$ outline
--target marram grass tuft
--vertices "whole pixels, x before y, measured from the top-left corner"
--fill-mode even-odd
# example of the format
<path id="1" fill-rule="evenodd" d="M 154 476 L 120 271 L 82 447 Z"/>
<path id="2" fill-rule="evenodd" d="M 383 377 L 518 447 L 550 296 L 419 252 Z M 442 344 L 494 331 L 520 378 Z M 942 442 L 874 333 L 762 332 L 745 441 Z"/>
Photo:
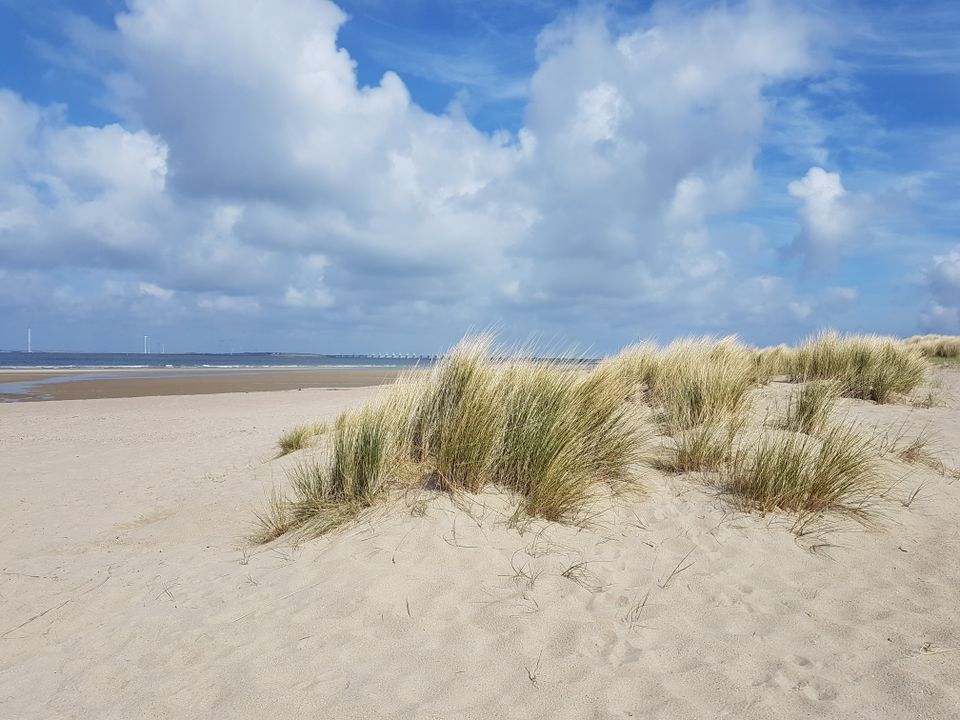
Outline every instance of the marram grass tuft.
<path id="1" fill-rule="evenodd" d="M 650 432 L 644 411 L 625 397 L 626 385 L 608 371 L 598 368 L 585 372 L 578 364 L 495 356 L 488 336 L 464 341 L 453 349 L 426 377 L 402 378 L 375 404 L 341 416 L 335 424 L 328 450 L 298 465 L 289 473 L 290 494 L 272 496 L 267 512 L 261 513 L 262 539 L 272 539 L 287 531 L 318 535 L 336 527 L 410 482 L 435 480 L 440 489 L 475 493 L 494 485 L 518 493 L 517 517 L 537 517 L 553 520 L 576 521 L 601 488 L 629 483 Z"/>
<path id="2" fill-rule="evenodd" d="M 929 371 L 929 363 L 920 351 L 894 338 L 870 335 L 840 335 L 834 332 L 824 332 L 806 341 L 794 353 L 789 367 L 792 381 L 833 380 L 840 383 L 843 396 L 883 403 L 892 402 L 912 391 L 924 381 Z"/>

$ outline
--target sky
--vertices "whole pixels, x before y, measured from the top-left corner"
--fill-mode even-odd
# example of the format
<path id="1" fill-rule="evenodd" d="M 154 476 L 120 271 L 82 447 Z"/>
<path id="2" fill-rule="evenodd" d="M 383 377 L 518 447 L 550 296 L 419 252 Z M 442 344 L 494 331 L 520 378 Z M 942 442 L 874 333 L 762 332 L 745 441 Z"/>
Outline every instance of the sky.
<path id="1" fill-rule="evenodd" d="M 956 2 L 552 2 L 548 0 L 133 0 L 0 0 L 0 349 L 22 349 L 30 326 L 35 350 L 138 351 L 146 334 L 169 352 L 246 350 L 336 353 L 437 353 L 471 332 L 494 329 L 503 341 L 592 354 L 608 353 L 637 340 L 736 334 L 755 345 L 796 341 L 822 328 L 899 334 L 960 333 L 960 8 Z"/>

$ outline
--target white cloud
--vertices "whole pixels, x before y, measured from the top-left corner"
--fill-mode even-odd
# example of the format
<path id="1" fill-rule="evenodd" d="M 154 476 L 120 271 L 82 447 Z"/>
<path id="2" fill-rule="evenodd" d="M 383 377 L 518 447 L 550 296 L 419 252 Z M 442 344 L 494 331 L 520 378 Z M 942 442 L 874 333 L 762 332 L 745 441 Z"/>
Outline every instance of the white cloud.
<path id="1" fill-rule="evenodd" d="M 576 109 L 572 123 L 571 142 L 584 142 L 591 145 L 605 141 L 616 140 L 621 122 L 629 113 L 629 108 L 615 87 L 606 82 L 602 82 L 585 91 L 577 98 Z"/>
<path id="2" fill-rule="evenodd" d="M 933 331 L 960 334 L 960 246 L 942 255 L 935 256 L 924 271 L 925 286 L 932 299 L 922 317 L 924 324 Z"/>
<path id="3" fill-rule="evenodd" d="M 668 304 L 678 311 L 714 300 L 729 308 L 725 293 L 736 280 L 725 252 L 713 244 L 710 219 L 743 209 L 754 181 L 753 160 L 758 152 L 767 105 L 762 94 L 767 86 L 815 71 L 814 28 L 804 17 L 785 9 L 789 22 L 764 3 L 681 15 L 659 8 L 642 27 L 614 36 L 600 15 L 575 15 L 550 27 L 541 35 L 538 69 L 531 82 L 531 98 L 526 117 L 535 150 L 519 174 L 530 200 L 537 204 L 540 219 L 513 251 L 533 261 L 518 279 L 530 297 L 568 298 L 577 296 L 622 307 Z"/>
<path id="4" fill-rule="evenodd" d="M 821 69 L 818 24 L 788 6 L 759 2 L 680 13 L 660 5 L 623 33 L 612 33 L 602 16 L 588 11 L 566 16 L 542 32 L 523 128 L 516 133 L 481 133 L 458 112 L 435 115 L 415 105 L 402 79 L 389 71 L 372 87 L 359 87 L 354 62 L 335 40 L 346 15 L 327 0 L 291 0 L 251 4 L 240 14 L 229 1 L 135 0 L 117 18 L 117 34 L 96 44 L 111 49 L 110 101 L 123 122 L 103 127 L 73 127 L 56 109 L 41 108 L 0 91 L 0 248 L 8 265 L 22 269 L 85 268 L 129 282 L 144 299 L 173 302 L 179 312 L 229 313 L 256 317 L 261 311 L 309 309 L 317 321 L 395 332 L 416 315 L 423 333 L 448 339 L 469 327 L 504 321 L 524 330 L 591 329 L 602 319 L 621 342 L 650 314 L 665 328 L 679 315 L 696 317 L 705 329 L 736 323 L 739 288 L 762 288 L 767 272 L 738 266 L 735 246 L 718 242 L 713 223 L 748 207 L 757 181 L 755 166 L 771 105 L 765 94 L 778 83 L 810 76 Z M 815 167 L 789 190 L 802 204 L 802 251 L 812 259 L 844 245 L 855 228 L 855 215 L 839 176 Z M 755 308 L 756 321 L 785 308 L 781 303 Z M 802 303 L 782 277 L 780 294 Z"/>
<path id="5" fill-rule="evenodd" d="M 8 151 L 0 150 L 0 251 L 8 264 L 32 267 L 72 265 L 116 267 L 134 265 L 152 244 L 163 240 L 154 222 L 156 215 L 165 211 L 166 146 L 158 139 L 142 131 L 131 132 L 115 124 L 100 128 L 68 126 L 57 110 L 43 110 L 8 93 L 0 93 L 0 148 L 13 148 Z"/>
<path id="6" fill-rule="evenodd" d="M 822 269 L 833 261 L 855 238 L 855 232 L 861 228 L 862 211 L 858 205 L 860 201 L 852 196 L 844 187 L 839 173 L 829 172 L 817 166 L 811 168 L 802 179 L 791 182 L 788 186 L 789 195 L 802 202 L 798 211 L 802 224 L 801 231 L 792 244 L 791 250 L 803 256 L 809 269 Z"/>
<path id="7" fill-rule="evenodd" d="M 173 291 L 160 287 L 152 283 L 139 283 L 138 286 L 139 292 L 144 295 L 164 301 L 172 299 L 175 294 Z"/>

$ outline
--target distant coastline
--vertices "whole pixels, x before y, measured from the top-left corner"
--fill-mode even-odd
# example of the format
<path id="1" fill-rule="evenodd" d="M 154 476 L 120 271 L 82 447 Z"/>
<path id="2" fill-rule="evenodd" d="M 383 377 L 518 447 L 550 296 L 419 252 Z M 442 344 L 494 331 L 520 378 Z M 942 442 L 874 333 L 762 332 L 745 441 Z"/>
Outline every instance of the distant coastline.
<path id="1" fill-rule="evenodd" d="M 228 370 L 283 369 L 402 369 L 432 366 L 439 358 L 435 355 L 389 354 L 321 354 L 266 352 L 228 353 L 93 353 L 0 351 L 0 371 L 24 370 L 37 371 L 60 370 L 118 370 L 209 369 Z M 535 356 L 539 359 L 583 365 L 592 365 L 600 359 L 593 357 L 561 356 Z"/>

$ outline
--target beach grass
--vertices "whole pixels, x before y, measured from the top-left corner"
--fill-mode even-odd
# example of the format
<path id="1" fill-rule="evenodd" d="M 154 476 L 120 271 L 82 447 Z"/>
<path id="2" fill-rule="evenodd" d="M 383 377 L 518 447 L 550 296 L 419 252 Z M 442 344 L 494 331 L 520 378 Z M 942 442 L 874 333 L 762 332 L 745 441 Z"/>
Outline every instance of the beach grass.
<path id="1" fill-rule="evenodd" d="M 601 362 L 595 374 L 597 382 L 602 381 L 618 386 L 631 396 L 637 391 L 644 392 L 651 387 L 660 367 L 662 350 L 650 341 L 627 346 L 616 355 L 605 359 Z"/>
<path id="2" fill-rule="evenodd" d="M 708 338 L 678 340 L 661 350 L 648 343 L 630 347 L 601 366 L 613 379 L 622 394 L 642 398 L 652 409 L 661 433 L 671 438 L 666 454 L 654 460 L 657 467 L 674 472 L 716 470 L 729 459 L 734 438 L 746 422 L 751 408 L 750 390 L 769 379 L 769 374 L 757 351 L 742 344 L 732 337 L 716 340 Z"/>
<path id="3" fill-rule="evenodd" d="M 667 456 L 658 460 L 656 464 L 661 469 L 678 473 L 720 470 L 732 458 L 734 442 L 743 427 L 744 417 L 734 415 L 723 419 L 704 422 L 696 426 L 684 429 L 675 433 L 669 446 Z"/>
<path id="4" fill-rule="evenodd" d="M 299 425 L 283 434 L 279 439 L 277 443 L 280 457 L 281 456 L 310 447 L 316 437 L 325 433 L 327 428 L 325 423 L 308 423 Z"/>
<path id="5" fill-rule="evenodd" d="M 779 424 L 782 429 L 812 435 L 817 434 L 826 424 L 835 405 L 843 390 L 842 384 L 835 380 L 813 380 L 792 391 L 786 410 Z"/>
<path id="6" fill-rule="evenodd" d="M 774 377 L 789 375 L 794 349 L 782 344 L 777 346 L 763 348 L 756 351 L 755 356 L 757 380 L 761 384 L 768 384 Z"/>
<path id="7" fill-rule="evenodd" d="M 504 392 L 500 369 L 490 360 L 491 336 L 481 336 L 461 343 L 450 352 L 426 382 L 407 386 L 405 393 L 405 412 L 400 413 L 401 424 L 405 415 L 409 418 L 403 439 L 407 453 L 413 461 L 431 465 L 441 489 L 477 492 L 489 481 L 503 432 Z"/>
<path id="8" fill-rule="evenodd" d="M 927 335 L 910 337 L 904 341 L 907 345 L 918 350 L 924 355 L 931 358 L 948 359 L 960 359 L 960 336 L 949 336 L 929 334 Z"/>
<path id="9" fill-rule="evenodd" d="M 934 440 L 934 436 L 930 427 L 925 425 L 918 429 L 908 424 L 907 419 L 888 427 L 885 431 L 876 433 L 876 444 L 880 451 L 908 465 L 921 465 L 940 474 L 947 474 L 948 470 L 946 465 L 939 459 L 937 451 L 939 443 Z"/>
<path id="10" fill-rule="evenodd" d="M 575 522 L 600 489 L 633 482 L 632 471 L 650 434 L 645 414 L 634 404 L 624 401 L 624 386 L 606 371 L 584 372 L 574 364 L 509 357 L 492 351 L 490 337 L 464 340 L 439 362 L 427 378 L 402 378 L 370 406 L 340 416 L 333 429 L 330 447 L 318 457 L 304 461 L 288 473 L 289 494 L 272 496 L 267 510 L 261 512 L 262 538 L 274 538 L 288 530 L 316 536 L 336 527 L 390 493 L 416 482 L 433 483 L 441 490 L 476 493 L 491 485 L 515 493 L 519 499 L 515 518 L 532 517 Z"/>
<path id="11" fill-rule="evenodd" d="M 260 539 L 267 542 L 290 531 L 313 536 L 333 530 L 378 503 L 416 487 L 455 493 L 477 493 L 494 488 L 514 494 L 517 503 L 513 521 L 530 518 L 577 523 L 597 498 L 638 484 L 638 473 L 645 464 L 676 473 L 707 472 L 746 509 L 791 512 L 803 518 L 834 510 L 861 515 L 878 492 L 877 463 L 885 451 L 857 427 L 831 417 L 840 396 L 887 403 L 907 395 L 926 378 L 929 367 L 925 354 L 914 344 L 887 337 L 821 333 L 794 349 L 782 346 L 757 351 L 732 337 L 677 340 L 662 349 L 651 343 L 633 345 L 593 366 L 576 361 L 539 360 L 531 352 L 505 353 L 488 334 L 463 340 L 426 373 L 405 375 L 381 391 L 376 401 L 338 417 L 323 448 L 288 471 L 287 490 L 272 494 L 260 515 Z M 792 390 L 787 406 L 772 423 L 756 421 L 753 410 L 754 390 L 782 375 L 804 384 Z M 284 436 L 287 452 L 309 446 L 318 426 L 300 426 Z M 895 456 L 900 462 L 914 462 L 924 454 L 918 444 Z M 663 453 L 648 454 L 648 440 L 661 434 Z"/>
<path id="12" fill-rule="evenodd" d="M 523 499 L 519 509 L 527 516 L 556 520 L 577 518 L 599 488 L 629 481 L 631 466 L 638 461 L 649 432 L 644 419 L 636 406 L 624 401 L 622 387 L 615 382 L 604 382 L 569 369 L 559 369 L 546 362 L 513 365 L 502 376 L 505 412 L 502 421 L 502 437 L 494 465 L 496 483 L 516 491 Z"/>
<path id="13" fill-rule="evenodd" d="M 837 511 L 863 516 L 871 503 L 882 491 L 877 472 L 878 453 L 867 436 L 856 427 L 848 424 L 833 424 L 824 428 L 818 437 L 791 431 L 765 431 L 736 449 L 730 462 L 725 465 L 720 474 L 721 487 L 745 507 L 765 512 L 784 511 L 806 517 L 830 511 Z"/>
<path id="14" fill-rule="evenodd" d="M 740 418 L 749 410 L 749 391 L 758 384 L 757 364 L 752 351 L 731 338 L 725 338 L 719 341 L 701 340 L 684 340 L 673 343 L 664 351 L 657 371 L 652 379 L 650 398 L 652 403 L 661 410 L 660 418 L 662 427 L 670 435 L 705 424 L 720 424 L 731 417 Z"/>
<path id="15" fill-rule="evenodd" d="M 275 491 L 268 500 L 267 508 L 258 514 L 260 529 L 257 539 L 268 541 L 290 531 L 309 536 L 321 535 L 356 517 L 379 499 L 387 483 L 402 476 L 403 459 L 397 454 L 396 427 L 391 403 L 377 403 L 340 415 L 333 429 L 331 445 L 318 455 L 304 459 L 287 472 L 289 490 L 286 494 Z"/>
<path id="16" fill-rule="evenodd" d="M 929 362 L 919 350 L 895 338 L 871 335 L 841 335 L 835 332 L 823 332 L 809 339 L 794 351 L 789 363 L 791 379 L 796 382 L 816 380 L 834 380 L 841 384 L 842 395 L 853 398 L 871 400 L 878 403 L 890 403 L 908 394 L 926 380 L 930 367 Z"/>

